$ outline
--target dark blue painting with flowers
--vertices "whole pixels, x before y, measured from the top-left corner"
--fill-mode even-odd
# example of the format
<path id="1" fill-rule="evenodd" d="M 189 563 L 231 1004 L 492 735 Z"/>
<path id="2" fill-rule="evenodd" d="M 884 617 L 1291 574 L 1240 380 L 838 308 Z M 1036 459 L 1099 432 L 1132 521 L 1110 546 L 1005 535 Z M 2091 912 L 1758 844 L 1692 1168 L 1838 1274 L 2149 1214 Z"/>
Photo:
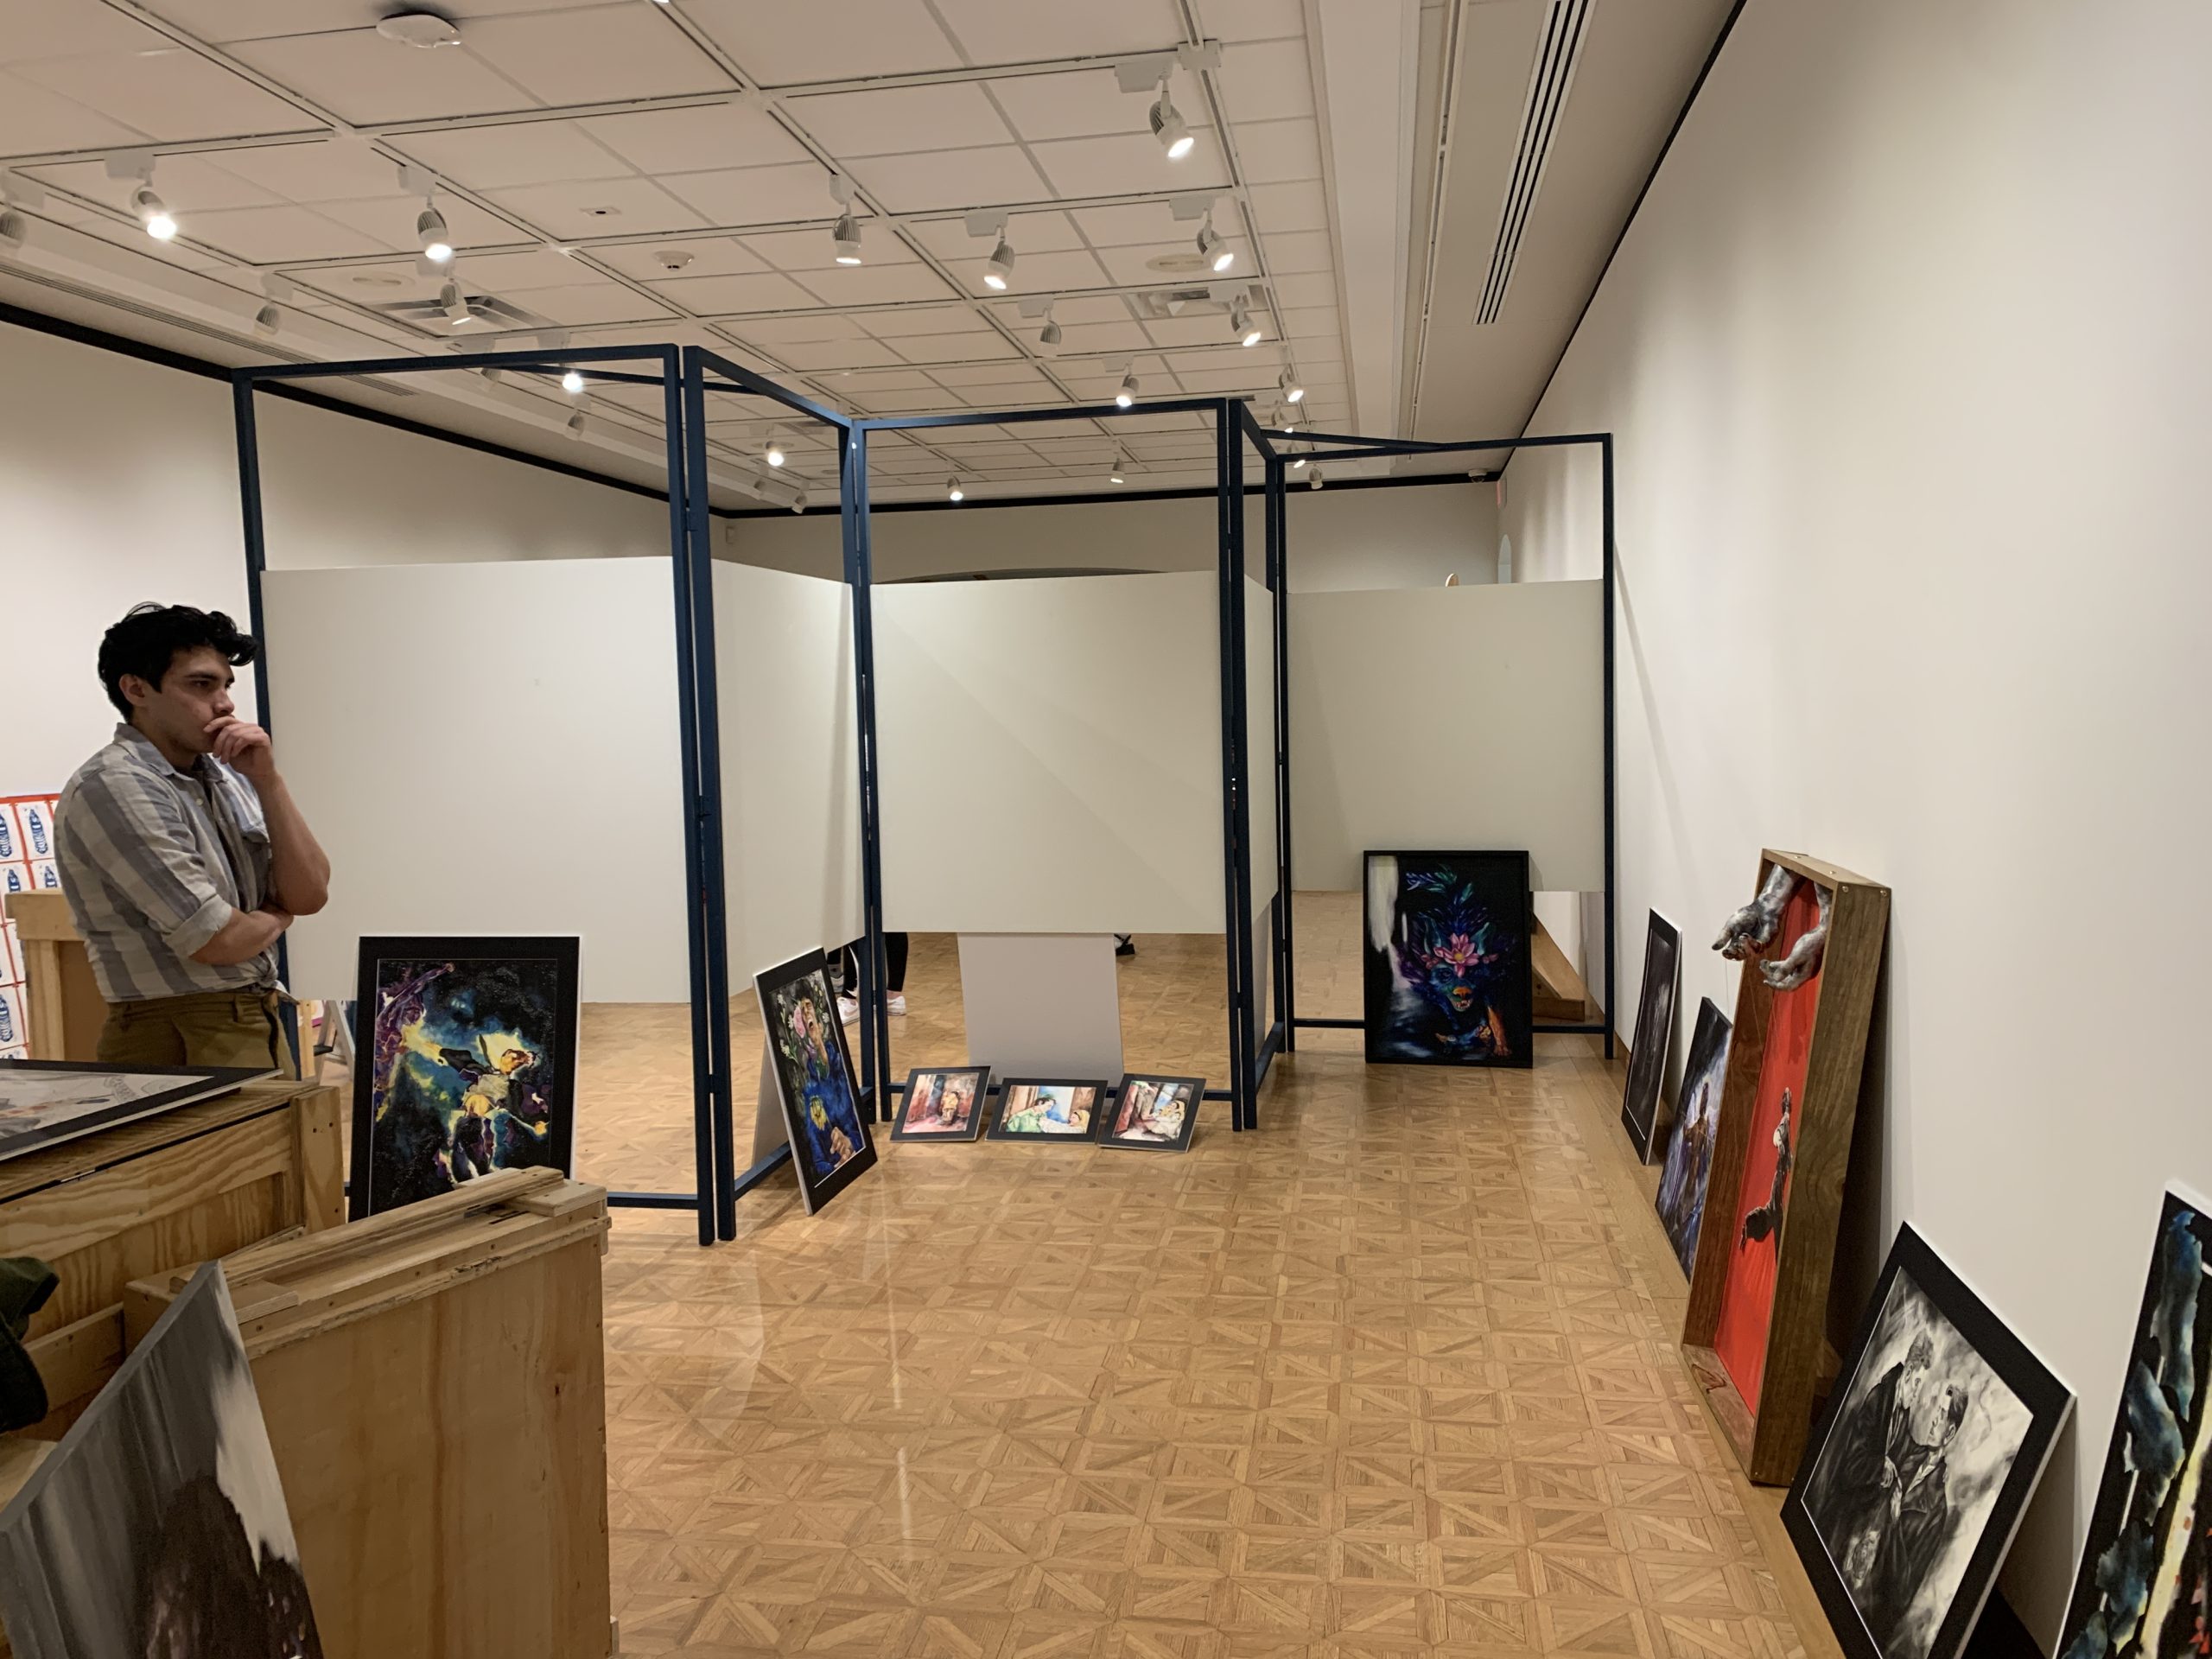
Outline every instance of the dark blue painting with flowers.
<path id="1" fill-rule="evenodd" d="M 1531 1064 L 1532 995 L 1529 869 L 1526 852 L 1370 852 L 1365 855 L 1364 1016 L 1367 1059 L 1370 1062 L 1525 1067 Z"/>

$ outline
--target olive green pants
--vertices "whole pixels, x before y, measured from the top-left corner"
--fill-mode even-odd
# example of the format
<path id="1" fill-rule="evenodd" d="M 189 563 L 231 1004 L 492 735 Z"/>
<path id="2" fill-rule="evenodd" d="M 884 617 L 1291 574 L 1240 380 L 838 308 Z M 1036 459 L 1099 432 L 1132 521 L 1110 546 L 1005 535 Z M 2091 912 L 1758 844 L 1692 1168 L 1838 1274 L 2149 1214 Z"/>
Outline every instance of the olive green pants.
<path id="1" fill-rule="evenodd" d="M 278 995 L 271 990 L 205 993 L 111 1005 L 96 1050 L 100 1063 L 127 1066 L 276 1068 L 284 1048 L 277 1018 Z"/>

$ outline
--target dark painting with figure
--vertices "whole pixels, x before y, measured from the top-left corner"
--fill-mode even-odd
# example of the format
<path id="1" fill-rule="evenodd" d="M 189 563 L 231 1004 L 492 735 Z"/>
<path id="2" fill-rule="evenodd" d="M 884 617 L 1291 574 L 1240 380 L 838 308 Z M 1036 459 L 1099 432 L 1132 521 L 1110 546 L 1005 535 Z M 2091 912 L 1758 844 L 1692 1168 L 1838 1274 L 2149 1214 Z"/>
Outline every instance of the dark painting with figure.
<path id="1" fill-rule="evenodd" d="M 1656 1206 L 1686 1276 L 1694 1273 L 1732 1031 L 1732 1024 L 1710 998 L 1702 999 L 1685 1068 L 1676 1126 L 1669 1144 L 1656 1198 Z"/>
<path id="2" fill-rule="evenodd" d="M 1970 1634 L 2073 1399 L 2069 1392 L 1909 1226 L 1898 1234 L 1872 1305 L 1783 1509 L 1785 1523 L 1844 1648 L 1857 1659 L 1953 1659 Z"/>
<path id="3" fill-rule="evenodd" d="M 1516 852 L 1368 852 L 1364 856 L 1364 1027 L 1368 1062 L 1528 1067 L 1531 1063 L 1533 1001 L 1528 855 Z"/>
<path id="4" fill-rule="evenodd" d="M 486 938 L 461 937 L 363 938 L 359 960 L 350 1216 L 356 1220 L 448 1192 L 499 1168 L 571 1167 L 577 1038 L 579 940 L 575 937 Z"/>
<path id="5" fill-rule="evenodd" d="M 1671 1039 L 1679 982 L 1680 933 L 1655 910 L 1649 914 L 1647 939 L 1637 1023 L 1624 1087 L 1621 1118 L 1640 1160 L 1649 1163 L 1659 1143 L 1657 1133 L 1667 1054 Z"/>
<path id="6" fill-rule="evenodd" d="M 813 1214 L 874 1164 L 878 1154 L 859 1108 L 859 1094 L 829 982 L 826 958 L 819 950 L 755 976 L 756 988 L 774 1063 L 775 1077 L 805 1211 Z"/>
<path id="7" fill-rule="evenodd" d="M 322 1650 L 276 1465 L 219 1263 L 204 1265 L 0 1516 L 0 1611 L 16 1659 L 321 1659 Z"/>
<path id="8" fill-rule="evenodd" d="M 2059 1659 L 2163 1659 L 2212 1653 L 2212 1437 L 2208 1432 L 2207 1389 L 2212 1375 L 2212 1224 L 2205 1206 L 2171 1191 L 2165 1195 L 2105 1468 L 2058 1649 Z"/>

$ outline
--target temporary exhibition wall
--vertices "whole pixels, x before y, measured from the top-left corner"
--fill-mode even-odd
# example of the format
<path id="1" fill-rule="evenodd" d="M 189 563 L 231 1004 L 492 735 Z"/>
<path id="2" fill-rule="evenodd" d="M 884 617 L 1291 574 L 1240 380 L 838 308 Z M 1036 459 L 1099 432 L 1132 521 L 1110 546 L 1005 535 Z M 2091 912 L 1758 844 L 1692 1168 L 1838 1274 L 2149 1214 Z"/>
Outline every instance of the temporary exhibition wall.
<path id="1" fill-rule="evenodd" d="M 2202 623 L 2212 603 L 2197 482 L 2212 419 L 2212 327 L 2200 295 L 2212 242 L 2202 181 L 2212 162 L 2212 12 L 2180 0 L 2095 6 L 1871 0 L 1859 6 L 1745 8 L 1565 358 L 1532 430 L 1618 429 L 1622 915 L 1660 908 L 1696 937 L 1748 896 L 1762 845 L 1803 849 L 1868 873 L 1894 887 L 1885 986 L 1849 1184 L 1837 1315 L 1853 1318 L 1895 1227 L 1910 1221 L 2077 1392 L 2080 1409 L 2014 1548 L 2005 1589 L 2050 1649 L 2105 1458 L 2165 1183 L 2212 1195 L 2212 1128 L 2192 1033 L 2209 991 L 2203 949 L 2212 905 L 2196 871 L 2212 791 L 2193 739 L 2212 696 Z M 1507 525 L 1524 570 L 1591 576 L 1598 544 L 1576 457 L 1527 450 L 1507 470 Z M 1700 948 L 1684 958 L 1683 1026 L 1706 994 L 1728 1007 L 1736 969 Z"/>
<path id="2" fill-rule="evenodd" d="M 1598 891 L 1604 887 L 1603 625 L 1599 582 L 1561 581 L 1481 587 L 1290 595 L 1291 763 L 1295 885 L 1306 889 L 1357 889 L 1362 852 L 1385 848 L 1500 847 L 1529 849 L 1538 890 Z M 1601 540 L 1592 524 L 1588 542 L 1593 559 Z"/>
<path id="3" fill-rule="evenodd" d="M 1216 575 L 1195 573 L 887 586 L 874 592 L 887 926 L 916 931 L 1042 932 L 1220 932 L 1224 925 L 1220 652 Z"/>
<path id="4" fill-rule="evenodd" d="M 584 1001 L 688 1002 L 681 791 L 671 575 L 667 557 L 269 571 L 263 579 L 272 724 L 292 790 L 337 872 L 327 910 L 296 922 L 289 937 L 293 988 L 303 996 L 351 996 L 356 940 L 365 933 L 581 934 Z"/>

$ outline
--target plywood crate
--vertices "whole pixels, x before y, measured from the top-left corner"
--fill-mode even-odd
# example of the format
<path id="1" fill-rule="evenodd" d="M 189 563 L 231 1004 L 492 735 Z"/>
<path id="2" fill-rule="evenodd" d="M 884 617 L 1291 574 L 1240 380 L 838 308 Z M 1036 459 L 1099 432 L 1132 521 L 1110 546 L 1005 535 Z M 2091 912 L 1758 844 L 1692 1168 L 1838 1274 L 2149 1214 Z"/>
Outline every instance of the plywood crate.
<path id="1" fill-rule="evenodd" d="M 253 1246 L 224 1261 L 328 1659 L 602 1659 L 611 1649 L 601 1266 L 607 1227 L 604 1191 L 534 1170 L 499 1172 L 447 1194 L 319 1235 Z M 181 1270 L 131 1287 L 125 1314 L 130 1341 L 139 1340 L 191 1276 Z"/>

